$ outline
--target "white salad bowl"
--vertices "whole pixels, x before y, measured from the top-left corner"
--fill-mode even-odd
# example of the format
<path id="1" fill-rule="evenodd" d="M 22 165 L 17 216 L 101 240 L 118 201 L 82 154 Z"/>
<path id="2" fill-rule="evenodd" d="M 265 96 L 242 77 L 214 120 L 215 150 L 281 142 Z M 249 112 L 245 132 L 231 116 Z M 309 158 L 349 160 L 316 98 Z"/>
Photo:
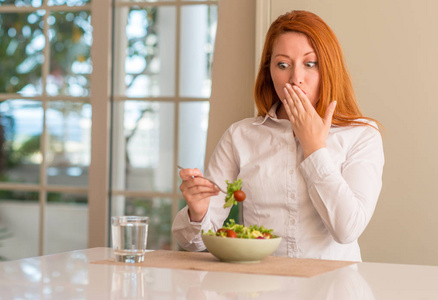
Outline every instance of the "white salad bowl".
<path id="1" fill-rule="evenodd" d="M 231 238 L 218 236 L 202 235 L 202 239 L 208 251 L 220 260 L 225 262 L 242 263 L 248 263 L 259 262 L 266 257 L 273 253 L 279 245 L 281 241 L 281 237 L 269 239 L 255 239 Z"/>

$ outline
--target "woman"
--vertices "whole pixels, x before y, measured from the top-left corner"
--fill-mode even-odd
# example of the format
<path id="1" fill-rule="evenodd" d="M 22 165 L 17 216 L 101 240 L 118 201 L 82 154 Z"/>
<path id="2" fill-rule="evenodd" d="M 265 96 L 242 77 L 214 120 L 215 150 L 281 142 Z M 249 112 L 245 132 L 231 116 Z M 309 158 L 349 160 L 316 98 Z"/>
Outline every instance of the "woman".
<path id="1" fill-rule="evenodd" d="M 220 183 L 241 178 L 247 198 L 244 202 L 244 221 L 246 226 L 255 224 L 274 229 L 274 233 L 284 238 L 274 255 L 307 258 L 361 261 L 360 249 L 357 241 L 372 217 L 381 188 L 384 159 L 381 135 L 374 120 L 362 116 L 357 106 L 351 82 L 345 66 L 342 51 L 335 35 L 325 22 L 313 13 L 302 11 L 292 11 L 281 16 L 272 23 L 267 34 L 255 87 L 255 100 L 258 110 L 258 117 L 245 119 L 232 125 L 222 137 L 210 159 L 205 175 Z M 223 208 L 224 196 L 209 182 L 196 176 L 202 175 L 198 169 L 184 169 L 179 173 L 183 181 L 180 188 L 188 205 L 178 213 L 173 225 L 173 234 L 183 248 L 195 251 L 206 249 L 200 236 L 201 230 L 220 229 L 230 210 Z"/>

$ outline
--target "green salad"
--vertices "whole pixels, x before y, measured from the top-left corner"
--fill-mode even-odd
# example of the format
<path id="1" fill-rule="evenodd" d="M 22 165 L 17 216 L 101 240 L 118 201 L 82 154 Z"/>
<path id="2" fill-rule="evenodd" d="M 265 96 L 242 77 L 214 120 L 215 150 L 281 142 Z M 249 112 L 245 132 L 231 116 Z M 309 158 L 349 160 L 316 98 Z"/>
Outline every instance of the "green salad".
<path id="1" fill-rule="evenodd" d="M 233 182 L 230 182 L 226 179 L 227 189 L 227 195 L 225 198 L 225 203 L 223 207 L 226 208 L 235 205 L 237 205 L 237 202 L 241 202 L 245 200 L 246 196 L 246 194 L 241 190 L 242 186 L 242 181 L 243 180 L 239 179 Z"/>
<path id="2" fill-rule="evenodd" d="M 202 231 L 202 234 L 212 236 L 217 236 L 234 238 L 255 239 L 266 239 L 277 238 L 277 236 L 272 233 L 274 229 L 266 229 L 264 226 L 252 225 L 248 227 L 238 224 L 236 224 L 234 220 L 230 218 L 230 221 L 226 223 L 226 225 L 221 228 L 216 232 L 212 231 L 211 229 L 207 232 Z"/>
<path id="3" fill-rule="evenodd" d="M 234 219 L 230 219 L 223 227 L 219 229 L 215 232 L 210 229 L 207 233 L 202 230 L 203 235 L 226 237 L 232 238 L 255 239 L 266 239 L 277 238 L 277 236 L 272 234 L 273 229 L 268 229 L 263 226 L 253 225 L 246 227 L 244 225 L 236 224 Z M 233 182 L 226 180 L 227 188 L 227 194 L 225 198 L 225 203 L 223 207 L 226 208 L 235 205 L 239 202 L 243 202 L 246 198 L 246 194 L 241 190 L 242 186 L 242 181 L 243 180 L 239 179 Z"/>

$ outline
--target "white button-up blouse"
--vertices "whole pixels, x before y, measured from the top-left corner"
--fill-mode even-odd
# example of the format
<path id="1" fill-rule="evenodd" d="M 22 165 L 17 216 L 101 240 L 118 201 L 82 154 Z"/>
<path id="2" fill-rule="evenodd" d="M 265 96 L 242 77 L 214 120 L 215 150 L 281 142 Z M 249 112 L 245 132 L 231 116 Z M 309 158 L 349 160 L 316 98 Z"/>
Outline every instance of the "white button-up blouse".
<path id="1" fill-rule="evenodd" d="M 225 180 L 233 181 L 239 177 L 243 182 L 242 190 L 246 193 L 247 197 L 243 204 L 244 226 L 257 224 L 274 230 L 274 234 L 283 237 L 281 244 L 273 255 L 303 258 L 361 261 L 360 249 L 357 241 L 369 222 L 374 212 L 381 188 L 384 159 L 382 140 L 379 131 L 370 126 L 332 126 L 326 140 L 326 147 L 316 151 L 305 159 L 298 139 L 294 137 L 290 122 L 276 117 L 276 104 L 266 117 L 248 118 L 234 124 L 225 132 L 211 157 L 205 175 L 226 187 Z M 188 215 L 187 206 L 178 213 L 173 224 L 172 233 L 182 247 L 191 251 L 200 251 L 205 249 L 200 234 L 202 230 L 216 230 L 222 226 L 231 208 L 224 209 L 224 193 L 211 198 L 209 210 L 201 222 L 190 222 Z M 377 127 L 372 121 L 370 124 Z"/>

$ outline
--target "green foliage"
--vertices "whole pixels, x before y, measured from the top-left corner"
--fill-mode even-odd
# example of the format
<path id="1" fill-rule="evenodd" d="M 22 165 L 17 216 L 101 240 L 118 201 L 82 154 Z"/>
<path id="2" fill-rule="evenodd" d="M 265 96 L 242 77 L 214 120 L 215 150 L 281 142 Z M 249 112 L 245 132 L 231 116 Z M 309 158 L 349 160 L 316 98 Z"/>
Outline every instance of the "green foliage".
<path id="1" fill-rule="evenodd" d="M 6 161 L 6 165 L 8 169 L 13 168 L 21 164 L 25 161 L 27 157 L 31 156 L 33 154 L 40 152 L 41 140 L 41 135 L 34 135 L 25 141 L 15 150 L 12 141 L 5 141 L 5 147 L 3 148 L 3 152 L 0 156 L 4 154 Z M 1 175 L 1 168 L 0 173 Z"/>
<path id="2" fill-rule="evenodd" d="M 149 217 L 148 246 L 148 249 L 170 249 L 171 238 L 172 208 L 172 203 L 167 199 L 158 198 L 150 199 L 141 199 L 138 198 L 134 199 L 126 199 L 126 205 L 125 215 L 143 215 Z"/>
<path id="3" fill-rule="evenodd" d="M 74 194 L 69 194 L 54 192 L 49 192 L 47 195 L 47 202 L 50 203 L 67 203 L 72 205 L 81 204 L 86 204 L 88 203 L 88 199 L 86 195 Z"/>
<path id="4" fill-rule="evenodd" d="M 8 167 L 12 167 L 21 164 L 26 158 L 27 157 L 32 155 L 33 154 L 40 152 L 41 140 L 41 136 L 39 135 L 34 135 L 20 145 L 18 149 L 15 151 L 11 151 L 8 161 Z"/>
<path id="5" fill-rule="evenodd" d="M 39 193 L 34 191 L 22 191 L 0 190 L 0 201 L 4 199 L 10 200 L 29 201 L 38 201 L 39 197 Z M 8 179 L 6 178 L 5 182 Z"/>
<path id="6" fill-rule="evenodd" d="M 43 56 L 41 49 L 33 51 L 27 48 L 31 41 L 35 38 L 43 34 L 42 16 L 36 13 L 4 13 L 0 14 L 0 74 L 8 74 L 8 76 L 0 76 L 0 93 L 15 93 L 21 91 L 26 84 L 33 83 L 38 86 L 41 76 L 41 71 Z M 35 22 L 32 24 L 28 22 L 29 15 L 34 15 Z"/>
<path id="7" fill-rule="evenodd" d="M 77 62 L 82 63 L 84 62 L 91 63 L 90 59 L 91 41 L 87 41 L 85 34 L 91 30 L 90 21 L 90 13 L 87 11 L 82 11 L 78 12 L 56 12 L 50 13 L 56 21 L 50 28 L 57 33 L 51 37 L 50 44 L 50 74 L 59 79 L 57 84 L 61 94 L 69 94 L 68 87 L 69 89 L 68 77 L 76 77 L 89 78 L 88 73 L 80 74 L 74 73 L 72 69 L 73 63 Z M 83 96 L 88 95 L 89 81 L 87 78 L 82 85 L 85 89 Z"/>
<path id="8" fill-rule="evenodd" d="M 41 140 L 41 136 L 39 135 L 34 135 L 27 140 L 22 144 L 21 145 L 17 152 L 19 152 L 19 153 L 21 157 L 28 156 L 29 156 L 36 153 L 40 151 Z"/>
<path id="9" fill-rule="evenodd" d="M 48 192 L 46 201 L 49 203 L 69 203 L 73 205 L 78 204 L 88 204 L 88 199 L 86 195 L 72 194 L 68 194 L 56 192 Z M 4 190 L 0 190 L 0 200 L 29 201 L 39 201 L 39 192 L 33 191 L 20 191 Z M 8 178 L 4 176 L 0 176 L 0 181 L 8 181 Z"/>
<path id="10" fill-rule="evenodd" d="M 136 18 L 132 18 L 132 14 L 142 14 L 145 19 L 145 35 L 128 38 L 127 57 L 142 57 L 145 61 L 145 68 L 140 72 L 136 74 L 129 74 L 129 81 L 127 81 L 127 88 L 129 88 L 135 81 L 137 77 L 145 75 L 148 76 L 155 75 L 158 70 L 153 70 L 152 65 L 153 67 L 152 61 L 156 58 L 159 53 L 158 44 L 159 39 L 157 29 L 157 7 L 153 6 L 140 9 L 134 8 L 129 12 L 128 22 Z"/>
<path id="11" fill-rule="evenodd" d="M 86 62 L 90 64 L 91 32 L 90 13 L 86 11 L 72 12 L 52 12 L 49 17 L 50 28 L 49 32 L 50 40 L 45 39 L 43 32 L 43 17 L 47 12 L 40 10 L 30 13 L 0 13 L 0 74 L 8 74 L 8 76 L 0 76 L 0 93 L 16 93 L 22 91 L 25 86 L 29 84 L 35 87 L 39 95 L 42 91 L 41 80 L 42 64 L 45 59 L 43 52 L 45 46 L 50 42 L 50 73 L 56 80 L 56 84 L 60 93 L 67 94 L 68 83 L 66 79 L 70 76 L 87 78 L 88 74 L 77 74 L 72 71 L 72 63 L 77 62 Z M 89 80 L 82 80 L 82 86 L 88 91 Z M 88 32 L 90 38 L 85 37 Z"/>

